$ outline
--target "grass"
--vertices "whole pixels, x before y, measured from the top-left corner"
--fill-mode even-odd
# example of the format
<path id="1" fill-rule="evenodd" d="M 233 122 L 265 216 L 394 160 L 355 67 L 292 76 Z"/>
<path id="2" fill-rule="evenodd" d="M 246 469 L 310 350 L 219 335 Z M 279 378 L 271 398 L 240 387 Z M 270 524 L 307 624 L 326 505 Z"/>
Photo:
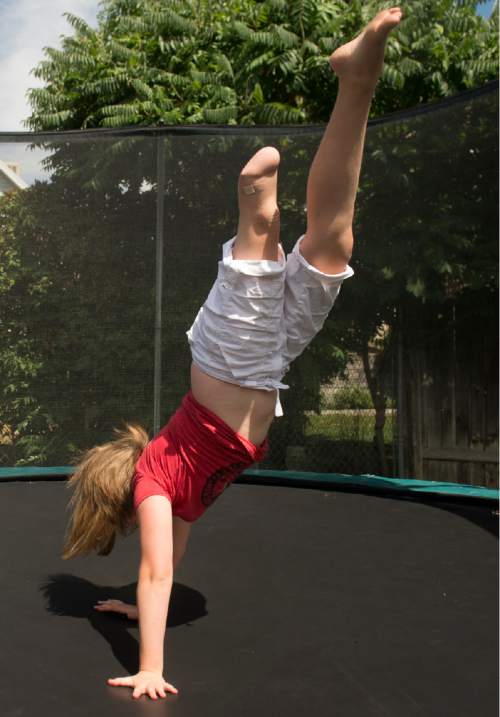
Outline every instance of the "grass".
<path id="1" fill-rule="evenodd" d="M 306 428 L 306 437 L 314 436 L 337 441 L 342 440 L 368 442 L 373 441 L 375 425 L 375 415 L 357 414 L 345 414 L 338 411 L 326 414 L 312 414 L 308 416 L 308 422 Z M 396 415 L 387 415 L 384 430 L 384 443 L 393 443 L 396 426 L 395 423 Z"/>

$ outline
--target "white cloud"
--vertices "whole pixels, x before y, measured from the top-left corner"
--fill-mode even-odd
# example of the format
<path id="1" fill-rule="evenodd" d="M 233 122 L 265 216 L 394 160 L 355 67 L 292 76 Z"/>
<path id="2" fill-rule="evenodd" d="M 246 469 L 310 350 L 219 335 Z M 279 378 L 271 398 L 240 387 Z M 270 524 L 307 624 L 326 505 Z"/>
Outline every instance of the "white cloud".
<path id="1" fill-rule="evenodd" d="M 44 58 L 43 47 L 60 47 L 60 35 L 73 35 L 73 29 L 62 15 L 66 11 L 83 18 L 94 27 L 97 25 L 98 0 L 0 0 L 0 27 L 2 27 L 2 41 L 0 51 L 0 131 L 28 131 L 22 123 L 32 112 L 26 96 L 26 91 L 30 88 L 42 86 L 43 82 L 34 77 L 30 72 Z"/>

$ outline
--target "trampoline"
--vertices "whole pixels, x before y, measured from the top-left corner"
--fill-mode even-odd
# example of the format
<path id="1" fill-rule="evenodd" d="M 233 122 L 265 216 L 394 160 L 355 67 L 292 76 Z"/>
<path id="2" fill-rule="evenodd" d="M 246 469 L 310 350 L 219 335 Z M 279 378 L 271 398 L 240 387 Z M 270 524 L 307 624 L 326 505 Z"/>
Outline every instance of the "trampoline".
<path id="1" fill-rule="evenodd" d="M 106 678 L 136 672 L 138 665 L 138 624 L 118 615 L 98 613 L 92 607 L 98 599 L 111 597 L 134 603 L 140 547 L 137 533 L 120 541 L 108 558 L 92 557 L 61 561 L 60 555 L 69 495 L 63 480 L 40 471 L 4 470 L 0 473 L 2 541 L 2 680 L 0 700 L 4 717 L 23 715 L 82 715 L 169 714 L 183 717 L 198 715 L 304 715 L 351 717 L 469 716 L 478 712 L 484 717 L 497 716 L 498 652 L 498 491 L 428 483 L 404 481 L 351 476 L 273 475 L 272 471 L 250 471 L 241 477 L 194 526 L 188 551 L 174 578 L 165 645 L 165 675 L 180 691 L 154 703 L 146 695 L 134 702 L 129 688 L 111 688 Z"/>
<path id="2" fill-rule="evenodd" d="M 498 227 L 498 81 L 451 98 L 370 121 L 356 223 L 357 280 L 343 290 L 334 317 L 294 367 L 283 400 L 285 415 L 272 425 L 268 461 L 244 473 L 194 525 L 186 555 L 174 577 L 165 645 L 165 678 L 179 689 L 178 696 L 133 701 L 130 689 L 107 686 L 107 678 L 134 673 L 138 667 L 138 626 L 122 616 L 92 610 L 97 600 L 111 597 L 134 603 L 139 559 L 138 533 L 119 541 L 108 557 L 60 559 L 68 516 L 67 465 L 78 450 L 106 441 L 123 421 L 140 423 L 153 435 L 175 410 L 188 387 L 190 356 L 185 333 L 214 280 L 221 242 L 233 235 L 238 210 L 232 194 L 238 170 L 258 145 L 277 144 L 283 159 L 279 177 L 285 251 L 303 231 L 306 174 L 322 126 L 120 128 L 44 133 L 0 133 L 0 158 L 16 166 L 28 187 L 3 201 L 0 228 L 12 277 L 3 287 L 0 331 L 0 403 L 1 647 L 0 712 L 2 717 L 164 715 L 176 717 L 304 717 L 498 717 L 498 489 L 498 326 L 497 303 Z M 360 350 L 361 339 L 385 400 L 384 430 L 373 409 L 349 405 L 322 406 L 324 387 L 351 368 L 346 357 Z M 351 400 L 356 379 L 348 375 L 341 395 Z M 418 298 L 425 287 L 429 301 Z"/>

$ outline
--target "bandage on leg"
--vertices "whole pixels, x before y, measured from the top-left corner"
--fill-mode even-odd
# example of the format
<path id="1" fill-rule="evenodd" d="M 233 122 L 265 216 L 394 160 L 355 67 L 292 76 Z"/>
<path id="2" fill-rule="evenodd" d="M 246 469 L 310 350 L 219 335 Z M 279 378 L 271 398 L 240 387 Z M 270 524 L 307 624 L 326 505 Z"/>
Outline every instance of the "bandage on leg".
<path id="1" fill-rule="evenodd" d="M 237 239 L 233 248 L 233 255 L 234 259 L 278 260 L 279 226 L 279 212 L 277 204 L 277 175 L 280 158 L 278 150 L 272 147 L 264 147 L 256 152 L 243 168 L 240 174 L 238 185 L 239 220 L 237 235 Z"/>

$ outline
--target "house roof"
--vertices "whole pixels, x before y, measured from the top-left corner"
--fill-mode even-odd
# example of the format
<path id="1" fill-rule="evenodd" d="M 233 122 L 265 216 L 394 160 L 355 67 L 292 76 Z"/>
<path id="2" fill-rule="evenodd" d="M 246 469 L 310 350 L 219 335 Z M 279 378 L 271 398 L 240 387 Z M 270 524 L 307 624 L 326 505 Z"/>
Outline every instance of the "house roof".
<path id="1" fill-rule="evenodd" d="M 24 189 L 28 187 L 28 184 L 15 172 L 11 169 L 5 161 L 0 160 L 0 175 L 3 175 L 13 186 L 13 188 Z"/>

